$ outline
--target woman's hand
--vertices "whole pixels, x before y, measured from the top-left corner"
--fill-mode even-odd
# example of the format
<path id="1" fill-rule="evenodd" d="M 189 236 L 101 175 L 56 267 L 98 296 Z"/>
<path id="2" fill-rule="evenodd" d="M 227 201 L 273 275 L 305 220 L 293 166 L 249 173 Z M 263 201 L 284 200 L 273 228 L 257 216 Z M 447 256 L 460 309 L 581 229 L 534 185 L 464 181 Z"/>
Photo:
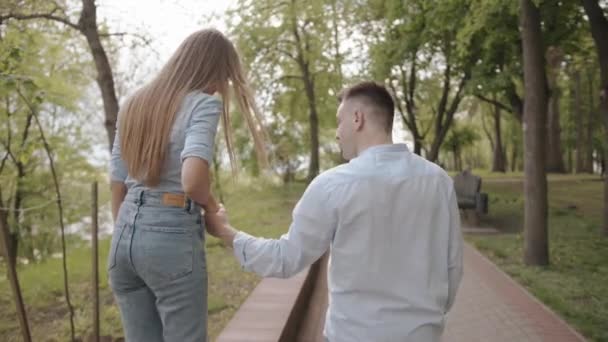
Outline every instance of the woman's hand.
<path id="1" fill-rule="evenodd" d="M 212 212 L 206 212 L 205 215 L 206 231 L 211 235 L 222 240 L 227 246 L 232 247 L 232 244 L 237 232 L 235 229 L 230 226 L 228 219 L 227 213 L 224 207 L 220 203 L 218 211 Z"/>

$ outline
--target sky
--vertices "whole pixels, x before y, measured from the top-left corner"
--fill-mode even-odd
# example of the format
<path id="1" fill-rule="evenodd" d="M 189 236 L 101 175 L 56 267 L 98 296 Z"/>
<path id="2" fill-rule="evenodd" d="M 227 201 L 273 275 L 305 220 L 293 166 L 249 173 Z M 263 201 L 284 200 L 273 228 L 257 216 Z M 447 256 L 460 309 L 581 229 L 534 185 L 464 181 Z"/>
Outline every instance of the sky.
<path id="1" fill-rule="evenodd" d="M 102 0 L 97 2 L 100 17 L 106 19 L 112 32 L 147 32 L 152 39 L 152 47 L 159 52 L 161 60 L 166 60 L 186 36 L 199 29 L 211 26 L 224 31 L 225 25 L 221 16 L 228 7 L 235 4 L 235 0 L 212 1 L 204 0 Z M 205 22 L 205 18 L 215 14 L 219 18 L 210 22 Z"/>

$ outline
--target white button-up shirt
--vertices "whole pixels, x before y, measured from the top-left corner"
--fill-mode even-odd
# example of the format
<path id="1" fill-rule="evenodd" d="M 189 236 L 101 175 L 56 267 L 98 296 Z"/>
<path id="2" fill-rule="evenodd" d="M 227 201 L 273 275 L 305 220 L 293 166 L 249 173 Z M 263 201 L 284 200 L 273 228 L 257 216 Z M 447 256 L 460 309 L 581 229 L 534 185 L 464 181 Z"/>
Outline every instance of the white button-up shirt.
<path id="1" fill-rule="evenodd" d="M 330 248 L 330 258 L 328 273 L 329 303 L 324 334 L 330 342 L 439 341 L 445 323 L 445 315 L 452 305 L 462 276 L 462 252 L 463 244 L 456 196 L 451 178 L 438 166 L 408 151 L 404 144 L 372 146 L 350 162 L 322 173 L 308 187 L 293 211 L 293 221 L 288 232 L 279 239 L 255 238 L 243 232 L 238 233 L 234 241 L 234 252 L 244 269 L 266 277 L 290 277 L 314 262 Z"/>

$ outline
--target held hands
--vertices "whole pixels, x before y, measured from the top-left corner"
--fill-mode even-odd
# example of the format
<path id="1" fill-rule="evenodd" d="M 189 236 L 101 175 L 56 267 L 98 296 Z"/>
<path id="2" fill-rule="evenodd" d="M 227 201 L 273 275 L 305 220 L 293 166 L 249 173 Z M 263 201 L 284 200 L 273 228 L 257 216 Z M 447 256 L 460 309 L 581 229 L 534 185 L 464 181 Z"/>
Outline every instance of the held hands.
<path id="1" fill-rule="evenodd" d="M 232 247 L 233 240 L 237 233 L 235 229 L 231 227 L 228 220 L 227 213 L 223 205 L 220 204 L 217 211 L 209 211 L 205 212 L 205 217 L 206 229 L 209 234 L 213 236 L 222 240 L 227 246 Z"/>
<path id="2" fill-rule="evenodd" d="M 206 229 L 209 234 L 215 237 L 220 238 L 221 234 L 225 230 L 226 226 L 229 226 L 226 210 L 222 204 L 220 204 L 215 211 L 209 210 L 205 212 L 205 217 Z"/>

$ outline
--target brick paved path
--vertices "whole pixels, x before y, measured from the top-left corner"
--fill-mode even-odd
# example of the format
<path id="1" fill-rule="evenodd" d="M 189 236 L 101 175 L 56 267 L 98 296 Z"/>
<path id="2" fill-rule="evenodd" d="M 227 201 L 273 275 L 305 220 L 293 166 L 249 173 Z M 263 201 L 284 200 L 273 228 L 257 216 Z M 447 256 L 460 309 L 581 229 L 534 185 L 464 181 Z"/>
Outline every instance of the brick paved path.
<path id="1" fill-rule="evenodd" d="M 554 313 L 532 296 L 527 291 L 499 269 L 483 255 L 469 245 L 465 243 L 464 256 L 464 276 L 454 306 L 448 316 L 442 342 L 555 342 L 586 341 Z M 288 280 L 264 279 L 239 310 L 217 341 L 226 342 L 280 341 L 279 337 L 297 292 L 304 280 L 305 273 Z M 300 326 L 300 333 L 294 342 L 323 342 L 322 333 L 327 301 L 326 277 L 317 277 L 314 292 L 310 299 L 308 311 Z M 326 263 L 322 261 L 320 274 L 326 273 Z"/>
<path id="2" fill-rule="evenodd" d="M 562 342 L 571 341 L 584 341 L 584 338 L 570 327 L 560 318 L 541 303 L 474 248 L 465 244 L 464 257 L 465 274 L 453 308 L 449 314 L 446 329 L 444 333 L 443 342 L 487 342 L 515 341 L 519 342 L 538 341 Z"/>

